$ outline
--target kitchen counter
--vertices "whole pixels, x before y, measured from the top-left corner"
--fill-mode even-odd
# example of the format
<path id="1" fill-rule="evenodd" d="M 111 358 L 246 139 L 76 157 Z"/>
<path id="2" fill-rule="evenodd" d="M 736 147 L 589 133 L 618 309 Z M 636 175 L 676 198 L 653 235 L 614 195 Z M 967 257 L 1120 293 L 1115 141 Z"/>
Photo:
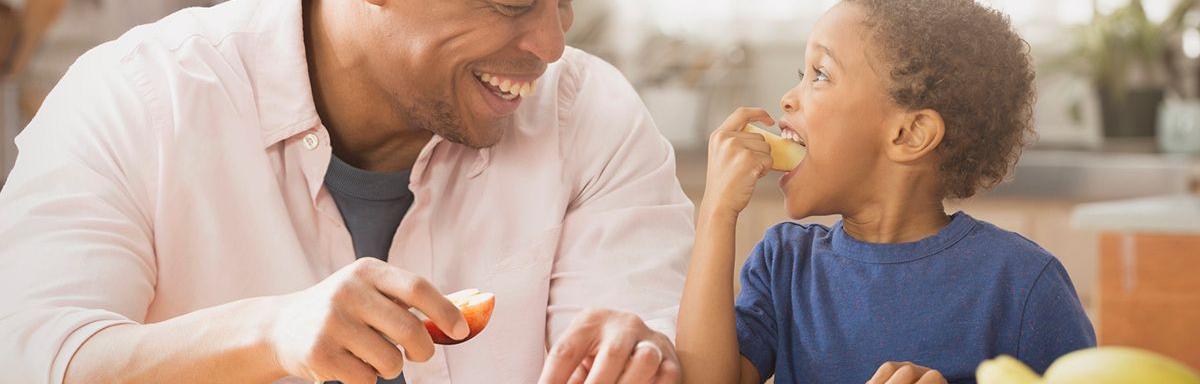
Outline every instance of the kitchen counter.
<path id="1" fill-rule="evenodd" d="M 1101 232 L 1145 232 L 1175 234 L 1193 234 L 1200 235 L 1200 196 L 1187 194 L 1084 204 L 1079 205 L 1072 214 L 1071 225 L 1076 229 Z"/>
<path id="2" fill-rule="evenodd" d="M 1085 203 L 1192 193 L 1200 186 L 1200 156 L 1157 153 L 1142 145 L 1124 144 L 1119 146 L 1114 144 L 1098 150 L 1035 148 L 1026 150 L 1014 170 L 1013 176 L 994 190 L 981 195 L 982 198 L 1057 200 Z M 704 149 L 682 149 L 677 154 L 678 175 L 685 191 L 693 198 L 698 198 L 703 192 L 706 165 L 706 155 Z M 783 197 L 777 187 L 777 173 L 762 178 L 754 197 L 775 199 Z"/>

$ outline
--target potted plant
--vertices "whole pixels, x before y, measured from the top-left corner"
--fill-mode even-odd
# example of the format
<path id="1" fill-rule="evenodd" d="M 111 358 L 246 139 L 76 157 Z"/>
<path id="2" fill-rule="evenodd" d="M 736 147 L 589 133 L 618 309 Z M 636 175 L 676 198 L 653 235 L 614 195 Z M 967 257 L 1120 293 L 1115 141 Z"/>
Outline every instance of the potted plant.
<path id="1" fill-rule="evenodd" d="M 1075 46 L 1065 61 L 1085 73 L 1095 87 L 1100 103 L 1102 127 L 1105 137 L 1113 138 L 1132 137 L 1150 137 L 1154 135 L 1158 108 L 1164 97 L 1169 75 L 1165 33 L 1163 26 L 1150 20 L 1147 16 L 1141 0 L 1132 0 L 1126 5 L 1108 14 L 1095 13 L 1092 23 L 1078 28 L 1075 32 Z"/>

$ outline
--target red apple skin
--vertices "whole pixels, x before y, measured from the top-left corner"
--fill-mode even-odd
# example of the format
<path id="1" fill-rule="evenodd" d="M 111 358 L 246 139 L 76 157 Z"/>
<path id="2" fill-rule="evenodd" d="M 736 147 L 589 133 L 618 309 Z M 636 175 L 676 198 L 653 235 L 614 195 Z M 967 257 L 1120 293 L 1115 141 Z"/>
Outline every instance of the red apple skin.
<path id="1" fill-rule="evenodd" d="M 424 320 L 424 324 L 432 339 L 435 344 L 444 345 L 455 345 L 468 341 L 482 332 L 490 320 L 495 304 L 495 300 L 493 296 L 492 298 L 476 305 L 460 308 L 468 324 L 470 331 L 468 336 L 462 340 L 456 340 L 448 336 L 429 319 Z"/>

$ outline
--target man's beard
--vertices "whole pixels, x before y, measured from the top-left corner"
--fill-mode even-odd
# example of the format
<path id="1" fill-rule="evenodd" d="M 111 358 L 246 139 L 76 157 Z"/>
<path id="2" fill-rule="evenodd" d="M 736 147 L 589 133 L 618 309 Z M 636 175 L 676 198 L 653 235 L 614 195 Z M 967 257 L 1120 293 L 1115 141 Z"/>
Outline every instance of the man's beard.
<path id="1" fill-rule="evenodd" d="M 511 126 L 512 116 L 493 123 L 489 123 L 490 127 L 477 133 L 488 135 L 484 137 L 471 137 L 468 133 L 469 128 L 454 107 L 446 101 L 430 98 L 418 97 L 411 108 L 405 108 L 411 125 L 415 128 L 431 132 L 444 138 L 445 140 L 475 149 L 480 149 L 493 146 L 499 141 L 507 127 Z"/>

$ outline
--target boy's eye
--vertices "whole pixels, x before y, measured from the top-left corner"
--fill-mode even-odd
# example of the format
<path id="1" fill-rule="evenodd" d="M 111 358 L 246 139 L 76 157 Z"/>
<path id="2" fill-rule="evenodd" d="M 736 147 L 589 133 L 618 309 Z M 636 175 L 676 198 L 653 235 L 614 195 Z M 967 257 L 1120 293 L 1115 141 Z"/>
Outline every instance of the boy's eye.
<path id="1" fill-rule="evenodd" d="M 814 82 L 827 81 L 829 80 L 828 74 L 825 73 L 822 69 L 814 67 L 813 70 L 815 74 L 816 72 L 816 78 L 813 80 Z"/>

